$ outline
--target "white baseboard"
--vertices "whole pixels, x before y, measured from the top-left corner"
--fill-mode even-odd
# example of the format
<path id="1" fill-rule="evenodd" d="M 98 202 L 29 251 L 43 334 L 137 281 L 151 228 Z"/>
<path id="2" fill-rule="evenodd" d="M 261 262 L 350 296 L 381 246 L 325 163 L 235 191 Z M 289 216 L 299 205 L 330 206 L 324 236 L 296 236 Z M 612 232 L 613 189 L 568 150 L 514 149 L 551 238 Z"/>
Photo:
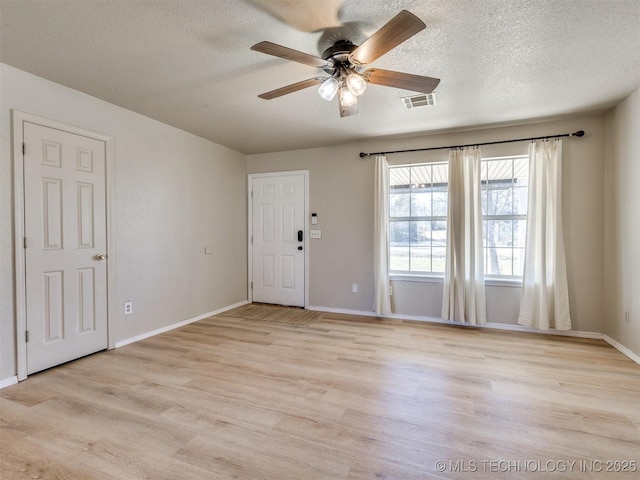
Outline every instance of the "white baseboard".
<path id="1" fill-rule="evenodd" d="M 16 375 L 12 377 L 7 378 L 3 379 L 0 379 L 0 389 L 14 385 L 18 383 L 18 379 Z"/>
<path id="2" fill-rule="evenodd" d="M 515 331 L 517 332 L 541 334 L 582 338 L 597 339 L 603 339 L 603 334 L 598 332 L 594 332 L 571 330 L 556 330 L 552 329 L 548 330 L 541 330 L 525 326 L 512 324 L 492 323 L 488 323 L 483 325 L 479 325 L 478 327 L 499 330 Z"/>
<path id="3" fill-rule="evenodd" d="M 119 348 L 132 343 L 178 328 L 189 324 L 224 312 L 250 303 L 246 300 L 200 315 L 157 329 L 126 339 L 115 342 L 115 348 Z"/>
<path id="4" fill-rule="evenodd" d="M 372 317 L 378 316 L 372 311 L 362 311 L 345 309 L 337 308 L 326 307 L 310 306 L 305 307 L 307 310 L 323 312 L 335 313 L 342 314 L 363 316 Z"/>
<path id="5" fill-rule="evenodd" d="M 636 363 L 640 365 L 640 355 L 635 354 L 634 352 L 614 339 L 605 334 L 602 339 L 632 360 Z"/>
<path id="6" fill-rule="evenodd" d="M 584 338 L 604 340 L 623 354 L 640 365 L 640 356 L 607 335 L 597 332 L 591 332 L 571 330 L 564 331 L 554 330 L 539 330 L 532 328 L 519 325 L 495 323 L 488 323 L 480 325 L 469 325 L 433 317 L 396 314 L 391 314 L 383 317 L 392 319 L 416 321 L 439 324 L 460 326 L 465 327 L 512 331 L 519 332 Z M 311 306 L 307 310 L 354 315 L 374 317 L 378 317 L 374 311 L 361 311 L 327 307 Z"/>

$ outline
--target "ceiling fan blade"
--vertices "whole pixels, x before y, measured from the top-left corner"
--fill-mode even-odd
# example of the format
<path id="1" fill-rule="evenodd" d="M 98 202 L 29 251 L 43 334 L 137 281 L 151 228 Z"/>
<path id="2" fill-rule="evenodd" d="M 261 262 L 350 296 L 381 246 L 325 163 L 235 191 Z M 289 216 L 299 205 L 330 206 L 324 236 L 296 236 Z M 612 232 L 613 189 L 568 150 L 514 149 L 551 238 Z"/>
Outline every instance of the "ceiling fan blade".
<path id="1" fill-rule="evenodd" d="M 369 69 L 362 74 L 365 79 L 370 83 L 429 94 L 436 88 L 441 79 L 380 69 Z"/>
<path id="2" fill-rule="evenodd" d="M 403 10 L 393 18 L 351 53 L 348 60 L 357 65 L 364 65 L 372 62 L 425 28 L 427 27 L 417 16 L 405 10 Z"/>
<path id="3" fill-rule="evenodd" d="M 323 79 L 321 78 L 312 78 L 293 84 L 268 92 L 258 95 L 260 98 L 268 100 L 272 99 L 288 94 L 322 83 Z"/>
<path id="4" fill-rule="evenodd" d="M 329 65 L 326 60 L 286 47 L 266 41 L 263 41 L 252 46 L 251 49 L 252 50 L 286 59 L 318 68 L 322 68 Z"/>

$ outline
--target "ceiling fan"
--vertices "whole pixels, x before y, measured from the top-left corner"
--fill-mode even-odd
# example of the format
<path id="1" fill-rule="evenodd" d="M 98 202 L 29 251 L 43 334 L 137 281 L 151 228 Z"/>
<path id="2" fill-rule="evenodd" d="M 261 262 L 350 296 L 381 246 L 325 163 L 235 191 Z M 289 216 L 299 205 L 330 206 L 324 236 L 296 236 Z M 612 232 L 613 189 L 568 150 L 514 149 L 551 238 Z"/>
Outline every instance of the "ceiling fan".
<path id="1" fill-rule="evenodd" d="M 359 46 L 347 40 L 340 40 L 324 51 L 321 58 L 266 41 L 252 45 L 251 50 L 297 62 L 321 69 L 331 76 L 312 78 L 261 94 L 260 98 L 269 100 L 313 86 L 320 85 L 318 92 L 323 99 L 330 101 L 338 94 L 341 118 L 358 113 L 357 97 L 364 93 L 368 83 L 409 90 L 427 94 L 432 92 L 441 81 L 436 78 L 372 68 L 364 71 L 364 67 L 407 40 L 426 27 L 423 21 L 404 9 Z"/>

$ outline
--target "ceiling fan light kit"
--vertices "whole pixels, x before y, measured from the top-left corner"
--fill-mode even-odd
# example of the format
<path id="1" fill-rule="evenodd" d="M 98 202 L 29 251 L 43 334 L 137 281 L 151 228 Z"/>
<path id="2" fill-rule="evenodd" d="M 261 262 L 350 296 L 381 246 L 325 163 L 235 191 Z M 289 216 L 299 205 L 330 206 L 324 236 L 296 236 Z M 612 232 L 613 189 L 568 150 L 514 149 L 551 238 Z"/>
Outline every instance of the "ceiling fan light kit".
<path id="1" fill-rule="evenodd" d="M 325 100 L 330 101 L 334 98 L 338 90 L 339 86 L 339 82 L 333 77 L 328 77 L 330 78 L 326 78 L 320 86 L 318 90 L 319 95 Z"/>
<path id="2" fill-rule="evenodd" d="M 260 98 L 270 100 L 320 83 L 318 93 L 325 100 L 332 101 L 337 93 L 341 117 L 352 115 L 358 112 L 357 97 L 364 93 L 368 83 L 429 94 L 435 89 L 440 80 L 436 78 L 379 69 L 363 70 L 366 65 L 374 61 L 425 28 L 424 22 L 410 12 L 403 10 L 359 46 L 347 40 L 337 41 L 323 53 L 321 58 L 266 41 L 251 46 L 252 50 L 319 68 L 331 77 L 318 77 L 303 81 L 261 94 Z"/>
<path id="3" fill-rule="evenodd" d="M 367 87 L 367 83 L 363 77 L 357 73 L 350 73 L 346 78 L 346 85 L 353 95 L 358 96 L 362 95 L 365 91 Z"/>
<path id="4" fill-rule="evenodd" d="M 341 87 L 340 90 L 339 102 L 341 106 L 348 107 L 353 105 L 357 103 L 357 96 L 352 93 L 350 89 L 345 87 Z"/>

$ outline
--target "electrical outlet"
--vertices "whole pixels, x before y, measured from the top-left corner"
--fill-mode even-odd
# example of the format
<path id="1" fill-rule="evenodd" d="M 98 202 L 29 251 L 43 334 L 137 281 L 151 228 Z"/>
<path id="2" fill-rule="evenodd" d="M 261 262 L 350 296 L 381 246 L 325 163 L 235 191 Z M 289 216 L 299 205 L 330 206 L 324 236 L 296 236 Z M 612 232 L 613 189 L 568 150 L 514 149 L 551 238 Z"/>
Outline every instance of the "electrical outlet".
<path id="1" fill-rule="evenodd" d="M 625 310 L 624 315 L 624 322 L 625 324 L 629 324 L 630 323 L 629 312 L 628 310 Z"/>
<path id="2" fill-rule="evenodd" d="M 129 315 L 133 313 L 133 302 L 131 301 L 129 301 L 124 303 L 124 313 L 125 315 Z"/>

